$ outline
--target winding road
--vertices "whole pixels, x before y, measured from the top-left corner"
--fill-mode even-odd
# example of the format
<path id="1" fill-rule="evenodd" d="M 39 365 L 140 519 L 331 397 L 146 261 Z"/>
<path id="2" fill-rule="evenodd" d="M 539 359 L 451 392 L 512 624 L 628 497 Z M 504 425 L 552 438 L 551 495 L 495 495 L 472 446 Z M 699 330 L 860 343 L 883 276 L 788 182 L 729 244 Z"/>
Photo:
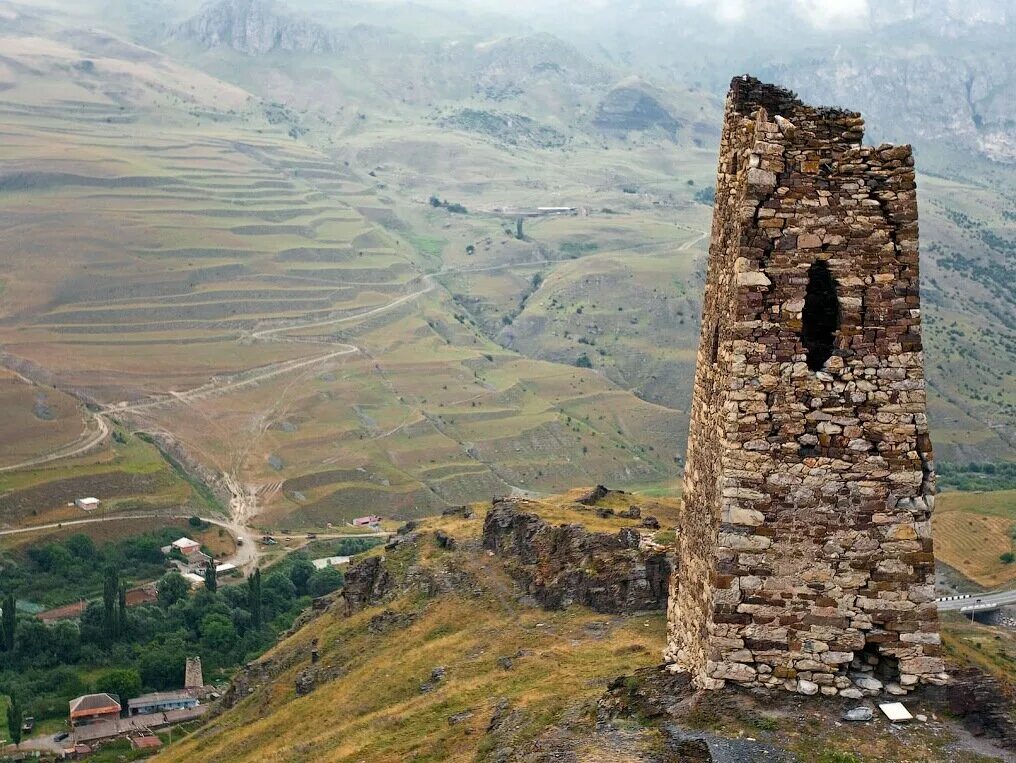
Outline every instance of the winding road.
<path id="1" fill-rule="evenodd" d="M 86 427 L 80 438 L 47 454 L 39 456 L 17 464 L 0 467 L 0 473 L 37 466 L 57 460 L 73 457 L 85 453 L 103 442 L 109 434 L 109 425 L 99 413 L 91 413 L 92 420 L 96 422 L 96 428 L 94 432 L 86 422 Z"/>

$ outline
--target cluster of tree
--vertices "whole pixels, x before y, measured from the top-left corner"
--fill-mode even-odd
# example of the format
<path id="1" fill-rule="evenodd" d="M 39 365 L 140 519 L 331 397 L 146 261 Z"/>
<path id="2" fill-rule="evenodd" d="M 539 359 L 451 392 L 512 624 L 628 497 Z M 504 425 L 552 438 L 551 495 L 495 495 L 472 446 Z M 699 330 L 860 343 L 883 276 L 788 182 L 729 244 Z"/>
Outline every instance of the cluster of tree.
<path id="1" fill-rule="evenodd" d="M 0 597 L 16 591 L 20 597 L 49 606 L 56 606 L 85 598 L 92 598 L 105 591 L 108 569 L 118 569 L 133 580 L 156 579 L 166 570 L 167 561 L 160 549 L 186 532 L 178 528 L 167 528 L 162 530 L 99 546 L 87 535 L 77 534 L 61 540 L 30 547 L 22 557 L 8 552 L 0 562 L 4 572 L 0 577 Z"/>
<path id="2" fill-rule="evenodd" d="M 453 213 L 463 214 L 467 214 L 468 212 L 467 208 L 461 204 L 448 202 L 447 200 L 443 200 L 436 196 L 431 196 L 429 199 L 429 203 L 432 207 L 439 208 L 443 208 Z"/>
<path id="3" fill-rule="evenodd" d="M 311 597 L 324 596 L 341 588 L 344 582 L 344 577 L 341 571 L 333 567 L 326 567 L 322 569 L 316 569 L 309 557 L 300 551 L 290 555 L 276 569 L 287 574 L 300 591 Z M 347 539 L 337 541 L 332 555 L 349 556 L 362 552 L 378 544 L 380 540 L 373 538 Z"/>
<path id="4" fill-rule="evenodd" d="M 937 462 L 937 469 L 940 487 L 961 490 L 1003 490 L 1016 488 L 1016 462 L 973 462 L 966 464 L 958 464 L 947 462 Z"/>
<path id="5" fill-rule="evenodd" d="M 21 743 L 23 726 L 22 721 L 23 714 L 21 709 L 20 702 L 17 696 L 12 696 L 7 706 L 6 715 L 7 725 L 10 739 L 16 746 Z"/>
<path id="6" fill-rule="evenodd" d="M 49 625 L 31 617 L 10 618 L 14 637 L 10 648 L 0 655 L 0 694 L 19 697 L 25 712 L 38 718 L 64 717 L 69 699 L 89 691 L 106 691 L 119 694 L 124 701 L 144 691 L 174 689 L 183 685 L 186 656 L 200 654 L 207 672 L 226 670 L 250 660 L 274 642 L 278 633 L 289 627 L 298 613 L 309 604 L 310 598 L 334 590 L 342 584 L 342 574 L 335 570 L 316 570 L 308 558 L 296 553 L 265 575 L 259 569 L 240 585 L 209 584 L 192 594 L 186 580 L 175 571 L 164 574 L 156 584 L 157 602 L 127 609 L 124 580 L 114 568 L 105 570 L 102 600 L 89 604 L 77 623 L 65 620 Z M 80 675 L 93 673 L 96 668 L 106 668 L 93 683 L 84 681 Z M 14 612 L 11 595 L 4 604 L 4 628 L 7 633 L 7 611 Z"/>
<path id="7" fill-rule="evenodd" d="M 368 537 L 364 538 L 345 538 L 331 541 L 331 555 L 342 556 L 351 556 L 362 553 L 383 543 L 382 539 L 375 537 Z M 290 559 L 301 559 L 300 554 L 291 556 Z"/>
<path id="8" fill-rule="evenodd" d="M 695 201 L 703 205 L 712 206 L 715 201 L 715 190 L 712 186 L 699 189 L 692 195 Z"/>
<path id="9" fill-rule="evenodd" d="M 16 624 L 17 619 L 16 604 L 16 600 L 12 592 L 4 597 L 2 608 L 2 615 L 0 615 L 0 652 L 13 652 L 15 640 Z"/>

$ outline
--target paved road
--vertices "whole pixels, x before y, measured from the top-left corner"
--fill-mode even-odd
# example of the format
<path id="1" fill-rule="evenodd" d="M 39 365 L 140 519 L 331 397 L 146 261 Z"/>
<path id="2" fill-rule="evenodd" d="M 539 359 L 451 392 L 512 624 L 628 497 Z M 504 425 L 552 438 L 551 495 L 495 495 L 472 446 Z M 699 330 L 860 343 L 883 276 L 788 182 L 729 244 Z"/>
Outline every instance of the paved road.
<path id="1" fill-rule="evenodd" d="M 958 597 L 943 597 L 937 601 L 939 611 L 950 611 L 973 612 L 994 610 L 1002 606 L 1016 605 L 1016 589 L 1011 591 L 989 592 L 977 594 L 965 595 Z"/>

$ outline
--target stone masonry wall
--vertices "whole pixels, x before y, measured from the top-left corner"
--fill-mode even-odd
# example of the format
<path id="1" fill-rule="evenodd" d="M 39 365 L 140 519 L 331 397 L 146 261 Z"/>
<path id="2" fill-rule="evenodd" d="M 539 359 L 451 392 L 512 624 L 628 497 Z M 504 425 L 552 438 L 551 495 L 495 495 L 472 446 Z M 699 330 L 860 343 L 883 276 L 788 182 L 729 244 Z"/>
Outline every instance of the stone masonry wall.
<path id="1" fill-rule="evenodd" d="M 934 595 L 931 526 L 935 479 L 927 425 L 918 285 L 917 208 L 912 152 L 909 146 L 862 147 L 863 121 L 857 113 L 805 106 L 790 92 L 747 77 L 732 80 L 722 136 L 701 337 L 693 399 L 683 508 L 677 531 L 677 558 L 681 574 L 671 578 L 667 659 L 674 669 L 689 670 L 698 686 L 717 689 L 726 682 L 857 697 L 883 688 L 901 694 L 918 684 L 945 682 Z"/>

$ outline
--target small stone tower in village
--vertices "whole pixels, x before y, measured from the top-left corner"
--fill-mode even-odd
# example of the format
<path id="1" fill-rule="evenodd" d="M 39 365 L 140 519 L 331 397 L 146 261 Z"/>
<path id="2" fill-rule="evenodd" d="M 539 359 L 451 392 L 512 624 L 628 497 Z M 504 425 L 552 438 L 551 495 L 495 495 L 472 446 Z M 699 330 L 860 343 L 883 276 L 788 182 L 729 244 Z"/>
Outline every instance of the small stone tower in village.
<path id="1" fill-rule="evenodd" d="M 931 525 L 935 480 L 927 421 L 920 322 L 917 207 L 912 152 L 909 146 L 862 147 L 863 121 L 858 113 L 805 106 L 790 92 L 746 76 L 734 78 L 726 103 L 691 420 L 683 510 L 677 529 L 678 574 L 672 575 L 667 660 L 673 668 L 690 671 L 698 687 L 719 688 L 727 681 L 749 686 L 783 687 L 806 694 L 862 696 L 883 687 L 899 695 L 919 684 L 945 682 L 935 601 Z"/>
<path id="2" fill-rule="evenodd" d="M 186 657 L 185 670 L 185 679 L 184 688 L 191 689 L 203 688 L 204 684 L 201 660 L 200 656 Z"/>

